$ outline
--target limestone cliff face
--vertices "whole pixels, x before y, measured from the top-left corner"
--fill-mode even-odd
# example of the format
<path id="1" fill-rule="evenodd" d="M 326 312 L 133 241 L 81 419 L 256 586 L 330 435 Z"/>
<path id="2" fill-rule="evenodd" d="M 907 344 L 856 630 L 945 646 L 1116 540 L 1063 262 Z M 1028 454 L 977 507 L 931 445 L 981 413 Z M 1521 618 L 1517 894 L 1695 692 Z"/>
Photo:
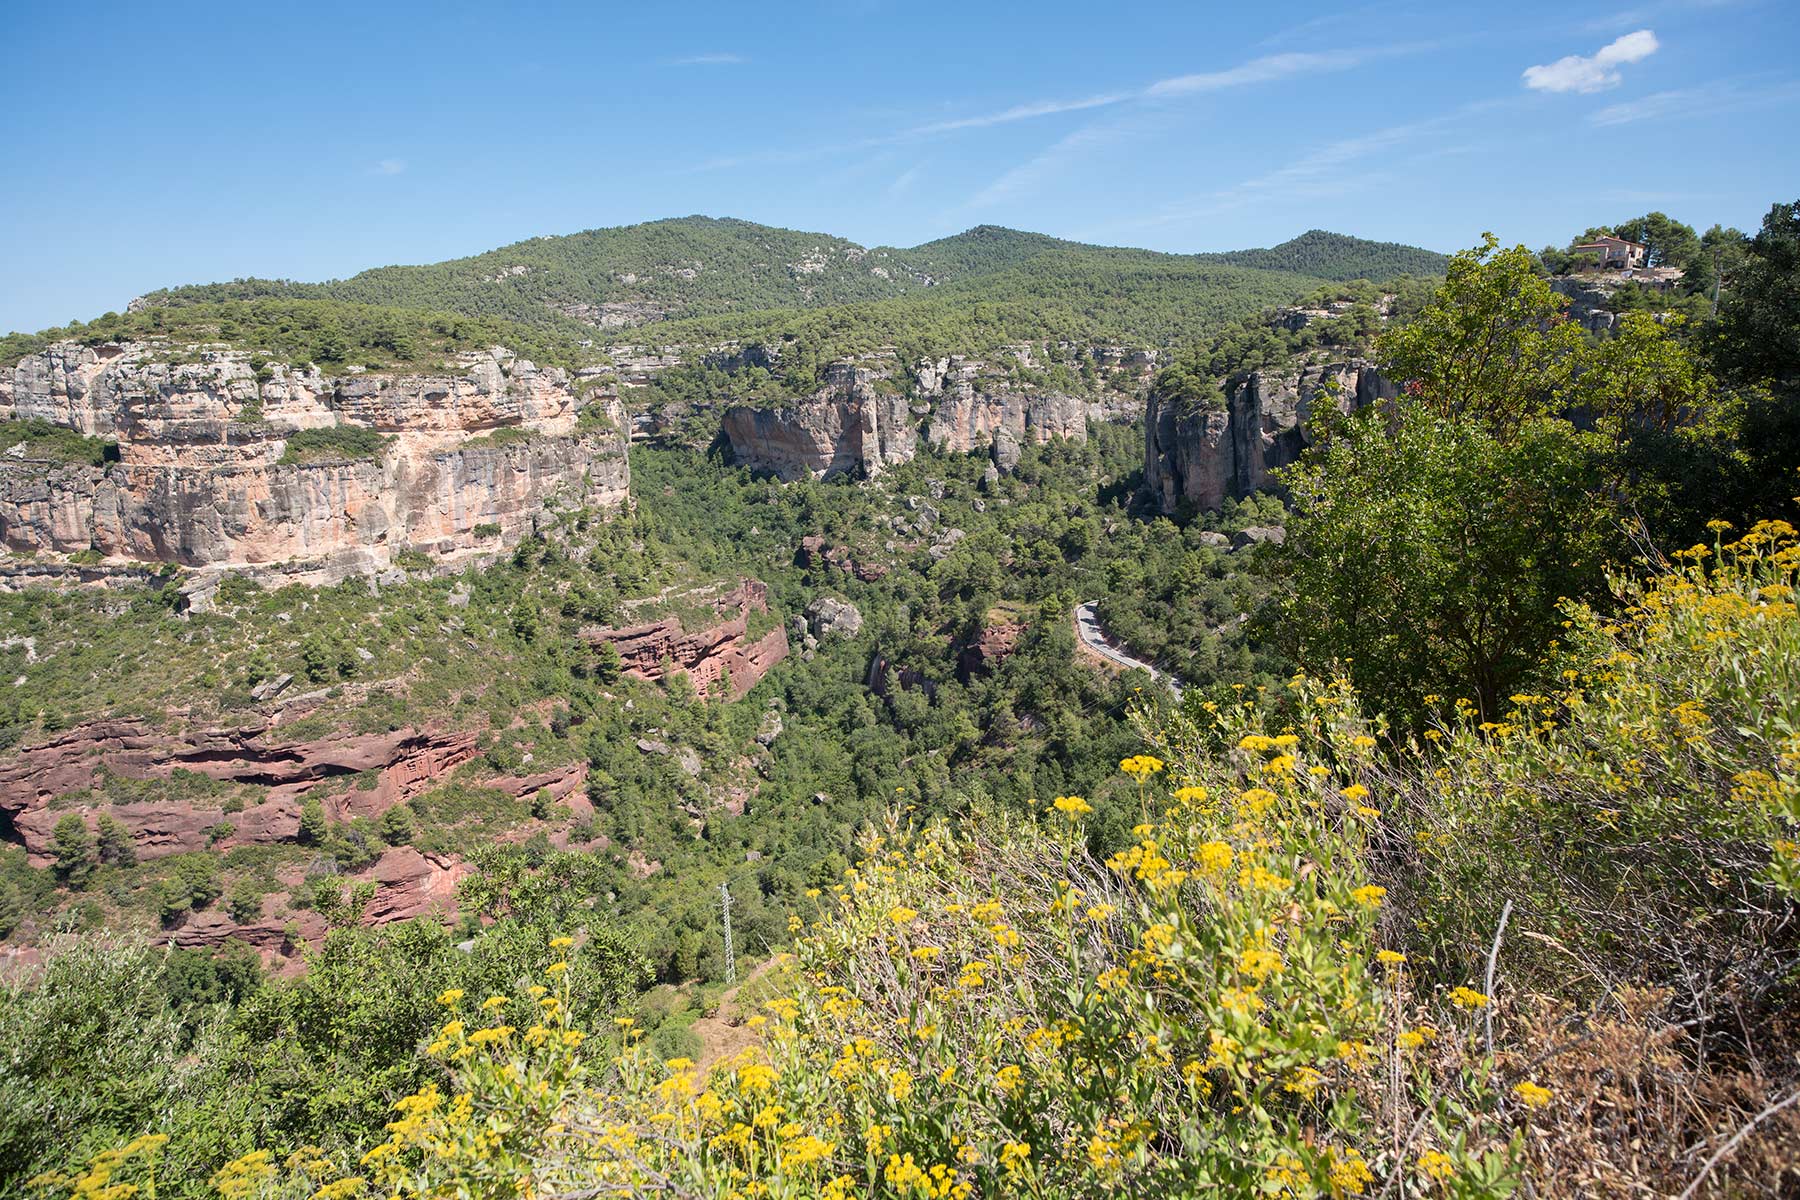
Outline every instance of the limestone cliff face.
<path id="1" fill-rule="evenodd" d="M 739 463 L 789 481 L 807 475 L 822 478 L 849 473 L 875 478 L 888 466 L 910 460 L 916 452 L 917 434 L 911 422 L 905 397 L 892 387 L 878 388 L 879 372 L 848 361 L 827 366 L 824 385 L 816 394 L 774 409 L 739 405 L 726 409 L 722 429 Z"/>
<path id="2" fill-rule="evenodd" d="M 552 499 L 610 507 L 623 503 L 628 490 L 627 417 L 615 394 L 597 394 L 589 401 L 598 419 L 581 422 L 575 385 L 561 369 L 540 368 L 501 349 L 463 356 L 460 373 L 326 377 L 312 369 L 253 362 L 244 352 L 203 348 L 179 361 L 167 346 L 136 344 L 90 348 L 70 343 L 28 357 L 0 381 L 0 419 L 39 418 L 118 443 L 118 461 L 97 467 L 0 458 L 0 540 L 17 549 L 71 552 L 94 549 L 111 558 L 177 563 L 194 567 L 316 563 L 334 573 L 385 567 L 399 550 L 416 549 L 449 556 L 507 545 L 530 533 L 537 513 Z M 378 459 L 290 464 L 280 462 L 295 432 L 337 426 L 368 428 L 391 438 Z M 498 431 L 517 431 L 487 445 L 475 440 Z"/>
<path id="3" fill-rule="evenodd" d="M 935 447 L 954 453 L 989 451 L 1004 470 L 1017 465 L 1019 447 L 1028 443 L 1042 444 L 1056 437 L 1086 441 L 1089 402 L 1060 390 L 1015 385 L 1010 378 L 981 361 L 959 356 L 920 364 L 914 372 L 919 396 L 931 406 L 926 436 Z"/>
<path id="4" fill-rule="evenodd" d="M 825 388 L 796 403 L 776 408 L 732 407 L 723 416 L 723 432 L 739 463 L 789 479 L 859 473 L 872 478 L 889 465 L 911 459 L 920 436 L 936 448 L 953 453 L 990 453 L 1003 471 L 1016 467 L 1021 446 L 1062 438 L 1085 440 L 1089 420 L 1135 415 L 1139 390 L 1155 369 L 1156 352 L 1108 346 L 1059 348 L 1100 380 L 1091 395 L 1078 395 L 1059 387 L 1025 381 L 1043 375 L 1032 345 L 1007 346 L 990 358 L 955 356 L 902 365 L 889 350 L 827 367 Z M 731 362 L 716 357 L 714 364 L 732 370 Z M 761 365 L 774 365 L 765 352 Z"/>
<path id="5" fill-rule="evenodd" d="M 1317 403 L 1333 403 L 1345 411 L 1398 395 L 1396 387 L 1368 362 L 1307 365 L 1286 372 L 1254 371 L 1226 380 L 1224 407 L 1190 407 L 1152 391 L 1146 407 L 1145 491 L 1164 514 L 1185 506 L 1209 510 L 1219 509 L 1227 497 L 1241 497 L 1270 485 L 1272 472 L 1293 462 L 1310 441 L 1305 427 Z"/>

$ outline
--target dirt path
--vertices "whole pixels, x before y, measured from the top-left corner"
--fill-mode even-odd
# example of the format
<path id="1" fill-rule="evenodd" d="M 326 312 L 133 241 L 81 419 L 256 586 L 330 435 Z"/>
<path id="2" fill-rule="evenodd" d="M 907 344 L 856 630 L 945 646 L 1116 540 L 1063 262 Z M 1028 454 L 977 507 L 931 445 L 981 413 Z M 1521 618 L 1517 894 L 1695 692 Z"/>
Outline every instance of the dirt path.
<path id="1" fill-rule="evenodd" d="M 703 1073 L 714 1064 L 736 1055 L 759 1040 L 759 1033 L 742 1022 L 755 1012 L 740 1009 L 736 999 L 740 990 L 759 979 L 774 967 L 774 957 L 759 964 L 736 985 L 722 994 L 718 1006 L 712 1015 L 699 1018 L 689 1027 L 701 1038 L 702 1048 L 697 1059 L 699 1070 Z"/>

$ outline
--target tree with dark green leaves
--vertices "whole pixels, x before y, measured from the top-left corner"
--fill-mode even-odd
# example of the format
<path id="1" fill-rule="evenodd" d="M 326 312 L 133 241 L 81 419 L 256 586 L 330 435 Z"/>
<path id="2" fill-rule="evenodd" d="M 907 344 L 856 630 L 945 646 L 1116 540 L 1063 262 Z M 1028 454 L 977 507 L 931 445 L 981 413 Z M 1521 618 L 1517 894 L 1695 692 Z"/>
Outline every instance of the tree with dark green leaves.
<path id="1" fill-rule="evenodd" d="M 57 821 L 52 833 L 52 852 L 55 860 L 54 869 L 59 880 L 71 888 L 85 887 L 94 867 L 94 840 L 85 821 L 78 813 L 67 813 Z"/>
<path id="2" fill-rule="evenodd" d="M 317 798 L 309 797 L 301 803 L 298 834 L 299 840 L 304 844 L 317 846 L 325 844 L 330 834 L 330 825 L 321 803 Z"/>
<path id="3" fill-rule="evenodd" d="M 1671 267 L 1686 270 L 1701 249 L 1700 239 L 1693 228 L 1660 212 L 1652 212 L 1617 225 L 1615 232 L 1618 237 L 1643 244 L 1646 248 L 1647 265 L 1655 267 Z"/>
<path id="4" fill-rule="evenodd" d="M 1793 515 L 1800 482 L 1795 470 L 1800 464 L 1800 201 L 1774 205 L 1745 249 L 1745 255 L 1722 304 L 1714 363 L 1722 377 L 1745 392 L 1737 451 L 1747 463 L 1738 506 L 1745 517 L 1783 511 Z"/>
<path id="5" fill-rule="evenodd" d="M 1391 378 L 1404 381 L 1410 398 L 1435 414 L 1452 420 L 1468 414 L 1499 431 L 1552 411 L 1574 372 L 1576 357 L 1584 344 L 1582 330 L 1564 318 L 1566 303 L 1536 271 L 1533 256 L 1522 246 L 1501 250 L 1493 234 L 1486 234 L 1482 246 L 1453 256 L 1438 296 L 1409 323 L 1384 334 L 1379 347 L 1381 362 Z"/>
<path id="6" fill-rule="evenodd" d="M 111 813 L 101 813 L 96 822 L 98 860 L 104 864 L 128 867 L 136 864 L 135 844 L 129 829 Z"/>
<path id="7" fill-rule="evenodd" d="M 1489 718 L 1504 710 L 1512 693 L 1529 689 L 1561 624 L 1564 599 L 1605 599 L 1605 569 L 1625 551 L 1624 524 L 1647 469 L 1629 453 L 1641 437 L 1662 436 L 1707 414 L 1713 386 L 1669 327 L 1643 314 L 1626 318 L 1615 337 L 1595 346 L 1561 316 L 1561 304 L 1522 247 L 1498 252 L 1491 234 L 1480 248 L 1455 256 L 1437 298 L 1410 324 L 1384 335 L 1377 351 L 1385 369 L 1404 386 L 1399 402 L 1325 423 L 1321 445 L 1285 474 L 1294 505 L 1282 565 L 1288 589 L 1278 632 L 1300 663 L 1317 672 L 1345 671 L 1366 697 L 1407 725 L 1428 714 L 1421 697 L 1468 698 Z"/>

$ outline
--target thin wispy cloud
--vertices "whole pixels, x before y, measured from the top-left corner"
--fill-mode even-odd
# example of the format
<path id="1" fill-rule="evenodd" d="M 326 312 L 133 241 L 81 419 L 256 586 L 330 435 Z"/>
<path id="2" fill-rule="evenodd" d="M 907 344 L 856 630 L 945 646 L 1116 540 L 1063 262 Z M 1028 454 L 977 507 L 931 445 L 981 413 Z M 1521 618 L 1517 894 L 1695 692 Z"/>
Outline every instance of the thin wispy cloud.
<path id="1" fill-rule="evenodd" d="M 1642 5 L 1585 21 L 1580 27 L 1584 32 L 1597 33 L 1643 25 L 1654 19 L 1678 18 L 1687 14 L 1736 7 L 1756 0 L 1659 0 L 1659 2 Z"/>
<path id="2" fill-rule="evenodd" d="M 897 197 L 907 192 L 918 179 L 922 172 L 922 167 L 915 165 L 907 169 L 890 182 L 886 190 L 888 197 Z"/>
<path id="3" fill-rule="evenodd" d="M 1521 75 L 1528 89 L 1559 93 L 1591 93 L 1615 87 L 1622 81 L 1620 66 L 1641 61 L 1655 52 L 1660 44 L 1653 31 L 1642 29 L 1621 36 L 1589 56 L 1570 55 L 1549 64 L 1527 67 Z"/>
<path id="4" fill-rule="evenodd" d="M 1380 50 L 1353 48 L 1331 53 L 1286 53 L 1258 57 L 1219 71 L 1188 74 L 1161 79 L 1131 91 L 1107 93 L 1073 101 L 1047 101 L 1018 105 L 992 113 L 916 127 L 910 134 L 927 135 L 1012 122 L 1060 113 L 1108 108 L 1134 102 L 1159 103 L 1276 81 L 1299 74 L 1346 70 L 1375 56 L 1413 52 L 1414 47 L 1388 47 Z M 1035 192 L 1042 184 L 1085 156 L 1135 132 L 1128 122 L 1104 121 L 1087 124 L 1063 136 L 1026 161 L 1011 168 L 970 198 L 967 207 L 987 207 Z"/>
<path id="5" fill-rule="evenodd" d="M 1061 138 L 1030 159 L 1008 170 L 974 195 L 968 202 L 968 208 L 989 207 L 1036 192 L 1047 181 L 1090 152 L 1132 135 L 1135 131 L 1120 121 L 1101 121 L 1082 126 Z"/>
<path id="6" fill-rule="evenodd" d="M 1219 71 L 1173 76 L 1133 88 L 1070 98 L 1050 98 L 1019 103 L 987 112 L 937 120 L 886 134 L 842 142 L 713 157 L 678 170 L 680 174 L 701 173 L 753 165 L 792 164 L 1072 113 L 1140 104 L 1157 104 L 1275 81 L 1299 74 L 1346 71 L 1371 60 L 1425 52 L 1436 44 L 1422 43 L 1373 47 L 1349 47 L 1329 53 L 1290 53 L 1262 56 Z M 988 204 L 1001 195 L 1022 194 L 1026 179 L 1047 176 L 1055 165 L 1073 160 L 1081 150 L 1102 144 L 1105 138 L 1079 129 L 1008 172 L 975 195 L 970 204 Z"/>
<path id="7" fill-rule="evenodd" d="M 1359 63 L 1363 56 L 1362 51 L 1348 50 L 1334 53 L 1286 53 L 1260 57 L 1221 71 L 1183 75 L 1158 81 L 1145 89 L 1143 95 L 1149 98 L 1166 98 L 1218 91 L 1282 79 L 1302 72 L 1346 69 Z"/>
<path id="8" fill-rule="evenodd" d="M 1588 118 L 1591 124 L 1603 127 L 1623 125 L 1647 120 L 1692 118 L 1746 110 L 1800 100 L 1800 81 L 1786 81 L 1762 87 L 1745 86 L 1742 82 L 1725 80 L 1689 88 L 1660 91 L 1633 100 L 1609 105 L 1594 112 Z"/>
<path id="9" fill-rule="evenodd" d="M 1277 168 L 1218 189 L 1166 205 L 1146 216 L 1112 226 L 1103 232 L 1110 234 L 1187 222 L 1256 205 L 1341 195 L 1352 188 L 1368 188 L 1386 180 L 1385 171 L 1360 166 L 1350 171 L 1352 165 L 1387 156 L 1449 130 L 1472 117 L 1500 108 L 1509 101 L 1476 101 L 1436 117 L 1399 124 L 1326 143 Z"/>
<path id="10" fill-rule="evenodd" d="M 394 158 L 379 160 L 372 168 L 372 173 L 384 176 L 396 176 L 404 173 L 407 169 L 408 165 L 405 160 Z"/>
<path id="11" fill-rule="evenodd" d="M 909 129 L 904 136 L 925 136 L 968 129 L 987 127 L 1042 117 L 1115 105 L 1132 98 L 1136 94 L 1131 92 L 1116 92 L 1072 100 L 1048 100 L 1016 105 L 1006 109 L 990 113 L 929 123 Z"/>
<path id="12" fill-rule="evenodd" d="M 736 53 L 721 52 L 717 53 L 701 53 L 665 60 L 665 64 L 671 66 L 714 66 L 741 65 L 749 62 L 749 58 Z"/>

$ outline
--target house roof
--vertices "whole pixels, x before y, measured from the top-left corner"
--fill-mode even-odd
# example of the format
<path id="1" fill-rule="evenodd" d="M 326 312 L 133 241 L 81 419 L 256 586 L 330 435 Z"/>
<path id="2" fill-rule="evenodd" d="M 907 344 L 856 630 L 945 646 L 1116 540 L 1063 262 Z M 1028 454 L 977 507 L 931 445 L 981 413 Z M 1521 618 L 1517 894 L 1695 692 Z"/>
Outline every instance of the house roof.
<path id="1" fill-rule="evenodd" d="M 1577 245 L 1572 248 L 1576 250 L 1589 249 L 1601 249 L 1616 245 L 1630 246 L 1642 250 L 1647 248 L 1645 244 L 1636 242 L 1611 235 L 1603 235 L 1590 242 Z"/>

